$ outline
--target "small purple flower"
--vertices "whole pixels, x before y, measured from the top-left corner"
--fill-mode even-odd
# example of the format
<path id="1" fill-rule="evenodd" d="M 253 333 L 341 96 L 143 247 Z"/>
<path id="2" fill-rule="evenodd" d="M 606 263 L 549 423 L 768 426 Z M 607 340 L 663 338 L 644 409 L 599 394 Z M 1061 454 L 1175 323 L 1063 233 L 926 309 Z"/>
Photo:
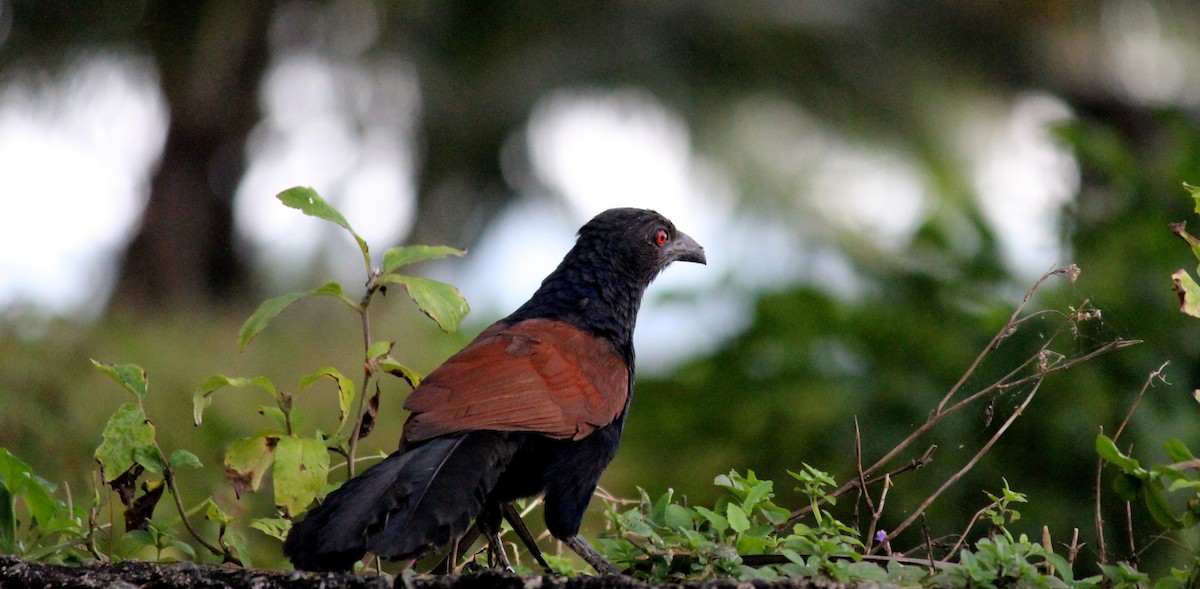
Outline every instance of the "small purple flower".
<path id="1" fill-rule="evenodd" d="M 874 537 L 875 541 L 881 543 L 886 541 L 888 537 L 886 530 L 880 530 L 876 532 Z"/>

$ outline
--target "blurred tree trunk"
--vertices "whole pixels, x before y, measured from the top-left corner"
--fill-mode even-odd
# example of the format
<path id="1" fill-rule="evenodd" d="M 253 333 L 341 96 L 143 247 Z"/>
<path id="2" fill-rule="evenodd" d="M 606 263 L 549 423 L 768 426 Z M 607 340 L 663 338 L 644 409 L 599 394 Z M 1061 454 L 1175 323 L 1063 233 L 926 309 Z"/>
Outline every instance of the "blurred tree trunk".
<path id="1" fill-rule="evenodd" d="M 258 120 L 257 92 L 268 58 L 267 32 L 274 1 L 211 0 L 200 2 L 158 2 L 147 8 L 145 35 L 157 65 L 162 89 L 170 110 L 169 128 L 161 160 L 152 178 L 150 194 L 139 229 L 124 254 L 110 307 L 123 310 L 159 308 L 182 303 L 225 302 L 238 293 L 246 283 L 246 273 L 235 244 L 232 209 L 233 197 L 245 166 L 245 139 Z"/>

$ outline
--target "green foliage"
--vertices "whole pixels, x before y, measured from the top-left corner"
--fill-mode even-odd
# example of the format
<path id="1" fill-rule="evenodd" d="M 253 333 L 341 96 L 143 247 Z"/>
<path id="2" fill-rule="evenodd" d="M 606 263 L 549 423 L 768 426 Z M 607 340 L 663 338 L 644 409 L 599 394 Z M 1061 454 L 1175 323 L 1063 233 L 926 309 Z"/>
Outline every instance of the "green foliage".
<path id="1" fill-rule="evenodd" d="M 1014 541 L 1007 532 L 1003 535 L 979 540 L 973 550 L 963 550 L 960 556 L 960 566 L 950 567 L 930 580 L 935 586 L 993 588 L 1002 587 L 1032 587 L 1088 589 L 1099 586 L 1102 577 L 1096 576 L 1075 580 L 1069 565 L 1063 558 L 1048 551 L 1040 544 L 1032 543 L 1023 535 Z M 1062 576 L 1048 574 L 1049 570 Z"/>
<path id="2" fill-rule="evenodd" d="M 759 479 L 752 473 L 719 475 L 713 483 L 726 491 L 712 507 L 689 506 L 670 489 L 653 502 L 644 490 L 636 507 L 623 511 L 611 507 L 607 514 L 614 529 L 599 544 L 605 555 L 642 578 L 657 581 L 735 577 L 743 579 L 769 579 L 779 577 L 823 578 L 845 583 L 877 583 L 906 587 L 1039 587 L 1091 589 L 1100 585 L 1101 575 L 1075 580 L 1069 561 L 1022 535 L 1015 538 L 1005 526 L 1019 517 L 1010 504 L 1024 502 L 1024 496 L 1005 485 L 1001 495 L 988 494 L 994 502 L 985 513 L 997 533 L 977 541 L 973 549 L 962 550 L 958 563 L 940 563 L 940 572 L 930 572 L 918 559 L 878 558 L 867 562 L 865 548 L 854 528 L 838 520 L 820 506 L 833 504 L 836 498 L 829 494 L 836 485 L 831 476 L 807 464 L 800 472 L 791 472 L 808 504 L 811 523 L 797 523 L 789 529 L 779 525 L 789 520 L 789 512 L 774 503 L 773 482 Z M 1130 569 L 1123 563 L 1104 575 L 1112 580 Z"/>
<path id="3" fill-rule="evenodd" d="M 1100 433 L 1096 439 L 1096 451 L 1103 458 L 1121 470 L 1121 474 L 1113 481 L 1113 490 L 1125 501 L 1142 500 L 1151 516 L 1163 527 L 1169 529 L 1193 529 L 1200 521 L 1200 462 L 1180 440 L 1172 439 L 1164 447 L 1172 463 L 1155 465 L 1145 469 L 1138 460 L 1120 451 L 1113 440 Z M 1167 494 L 1178 494 L 1184 500 L 1182 509 L 1172 510 Z"/>
<path id="4" fill-rule="evenodd" d="M 75 545 L 83 536 L 83 514 L 74 509 L 67 503 L 54 497 L 58 487 L 35 475 L 29 465 L 14 456 L 5 448 L 0 448 L 0 553 L 13 554 L 36 560 L 45 559 L 58 562 L 79 562 L 86 554 Z M 22 512 L 29 518 L 24 523 L 19 519 Z"/>
<path id="5" fill-rule="evenodd" d="M 187 510 L 175 482 L 178 468 L 203 468 L 197 454 L 181 448 L 165 455 L 159 444 L 157 428 L 147 415 L 144 403 L 150 389 L 146 371 L 134 364 L 113 365 L 92 361 L 93 365 L 134 396 L 134 401 L 119 405 L 106 424 L 94 456 L 102 474 L 100 479 L 123 506 L 123 531 L 116 521 L 82 530 L 83 515 L 51 497 L 55 487 L 32 474 L 29 467 L 1 448 L 0 457 L 0 551 L 34 558 L 80 561 L 85 553 L 100 559 L 136 558 L 167 561 L 203 559 L 250 564 L 245 538 L 234 526 L 240 522 L 209 496 Z M 296 391 L 304 391 L 323 381 L 333 382 L 338 405 L 338 426 L 332 434 L 298 431 L 295 395 L 266 377 L 210 376 L 194 389 L 192 418 L 200 426 L 216 392 L 226 388 L 256 388 L 266 393 L 273 403 L 258 408 L 267 425 L 252 435 L 231 441 L 224 455 L 225 475 L 238 495 L 259 490 L 270 473 L 274 500 L 280 516 L 251 518 L 247 526 L 282 542 L 290 528 L 290 519 L 329 490 L 330 453 L 343 457 L 352 471 L 357 440 L 369 433 L 379 404 L 379 388 L 367 404 L 352 379 L 330 365 L 300 377 Z M 332 281 L 315 289 L 278 296 L 263 302 L 238 331 L 238 348 L 244 348 L 283 311 L 301 298 L 326 296 L 336 298 L 361 316 L 365 341 L 371 341 L 367 311 L 372 298 L 390 283 L 403 286 L 420 309 L 446 331 L 454 330 L 469 309 L 458 290 L 440 282 L 396 273 L 405 265 L 466 253 L 449 247 L 407 246 L 386 251 L 381 271 L 371 269 L 368 245 L 350 226 L 346 219 L 311 189 L 295 188 L 278 195 L 284 204 L 343 227 L 356 239 L 368 270 L 367 289 L 360 302 L 349 298 L 341 285 Z M 394 375 L 415 387 L 421 375 L 391 357 L 395 342 L 381 339 L 365 346 L 361 391 L 366 391 L 378 373 Z M 173 497 L 178 517 L 173 520 L 154 519 L 156 505 L 168 491 Z M 208 539 L 192 522 L 200 517 L 216 525 L 216 541 Z M 95 525 L 105 499 L 97 488 L 88 520 Z M 30 521 L 22 527 L 18 507 L 29 513 Z M 198 554 L 193 542 L 208 550 Z"/>
<path id="6" fill-rule="evenodd" d="M 615 533 L 600 540 L 601 549 L 613 562 L 631 569 L 640 577 L 657 580 L 735 576 L 741 578 L 767 578 L 784 575 L 810 577 L 823 576 L 841 581 L 853 579 L 886 578 L 888 573 L 876 566 L 858 567 L 863 546 L 854 529 L 841 523 L 822 510 L 814 510 L 814 525 L 798 523 L 787 533 L 778 533 L 776 528 L 788 520 L 789 511 L 772 502 L 775 496 L 773 481 L 759 480 L 752 471 L 745 475 L 732 471 L 714 478 L 714 485 L 726 491 L 711 507 L 685 505 L 670 489 L 653 502 L 643 489 L 637 507 L 621 512 L 611 508 L 607 513 Z M 802 472 L 793 474 L 801 483 L 800 489 L 814 504 L 830 498 L 825 494 L 834 481 L 826 474 L 806 464 Z M 778 562 L 761 566 L 746 565 L 745 558 L 764 555 L 782 556 Z"/>

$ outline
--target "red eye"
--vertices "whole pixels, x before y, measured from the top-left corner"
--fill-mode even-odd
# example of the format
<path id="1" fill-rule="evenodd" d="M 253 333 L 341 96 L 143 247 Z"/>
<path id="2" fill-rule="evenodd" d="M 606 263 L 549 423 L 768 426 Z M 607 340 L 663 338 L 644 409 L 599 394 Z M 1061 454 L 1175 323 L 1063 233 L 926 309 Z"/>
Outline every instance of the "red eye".
<path id="1" fill-rule="evenodd" d="M 666 230 L 660 229 L 657 233 L 655 239 L 657 245 L 661 246 L 667 243 L 668 239 L 668 234 Z"/>

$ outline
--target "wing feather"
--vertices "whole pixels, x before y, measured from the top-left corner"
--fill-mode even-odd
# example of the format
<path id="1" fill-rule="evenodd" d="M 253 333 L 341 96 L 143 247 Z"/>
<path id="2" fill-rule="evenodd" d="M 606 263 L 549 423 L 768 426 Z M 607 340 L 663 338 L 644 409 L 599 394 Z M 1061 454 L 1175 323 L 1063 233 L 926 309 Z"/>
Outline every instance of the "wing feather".
<path id="1" fill-rule="evenodd" d="M 480 334 L 474 341 L 427 376 L 405 401 L 405 408 L 413 412 L 405 426 L 405 441 L 416 442 L 453 432 L 472 430 L 529 431 L 560 439 L 580 439 L 614 420 L 624 409 L 629 393 L 628 367 L 623 359 L 605 339 L 594 336 L 564 322 L 545 319 L 532 319 L 509 325 L 497 324 Z"/>

